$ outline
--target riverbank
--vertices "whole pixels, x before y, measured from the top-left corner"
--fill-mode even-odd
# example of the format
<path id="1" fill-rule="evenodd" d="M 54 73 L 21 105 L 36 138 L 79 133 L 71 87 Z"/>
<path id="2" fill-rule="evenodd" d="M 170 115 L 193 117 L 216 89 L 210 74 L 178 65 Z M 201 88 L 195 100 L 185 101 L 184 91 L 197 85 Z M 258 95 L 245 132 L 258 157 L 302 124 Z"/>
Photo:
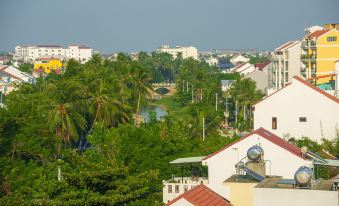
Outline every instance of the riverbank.
<path id="1" fill-rule="evenodd" d="M 164 96 L 162 99 L 154 101 L 149 103 L 151 105 L 158 106 L 162 108 L 168 112 L 170 114 L 180 119 L 185 119 L 189 118 L 189 115 L 187 113 L 187 107 L 183 107 L 179 102 L 175 101 L 176 96 L 175 95 L 173 96 Z"/>

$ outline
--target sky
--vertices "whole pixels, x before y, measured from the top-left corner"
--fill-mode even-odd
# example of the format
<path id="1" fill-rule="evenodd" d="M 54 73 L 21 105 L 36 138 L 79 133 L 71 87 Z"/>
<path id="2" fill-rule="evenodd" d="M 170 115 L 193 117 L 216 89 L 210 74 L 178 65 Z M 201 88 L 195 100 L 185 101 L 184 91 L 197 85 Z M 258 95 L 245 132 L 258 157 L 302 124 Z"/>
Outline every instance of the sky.
<path id="1" fill-rule="evenodd" d="M 161 45 L 167 44 L 172 46 L 181 45 L 191 45 L 196 47 L 201 51 L 209 51 L 213 49 L 227 49 L 254 48 L 266 50 L 272 50 L 287 41 L 300 39 L 304 33 L 304 28 L 313 25 L 321 25 L 325 23 L 339 23 L 339 0 L 0 0 L 0 50 L 7 51 L 13 51 L 15 46 L 21 44 L 56 44 L 64 46 L 71 44 L 85 44 L 102 53 L 142 51 L 152 51 Z"/>

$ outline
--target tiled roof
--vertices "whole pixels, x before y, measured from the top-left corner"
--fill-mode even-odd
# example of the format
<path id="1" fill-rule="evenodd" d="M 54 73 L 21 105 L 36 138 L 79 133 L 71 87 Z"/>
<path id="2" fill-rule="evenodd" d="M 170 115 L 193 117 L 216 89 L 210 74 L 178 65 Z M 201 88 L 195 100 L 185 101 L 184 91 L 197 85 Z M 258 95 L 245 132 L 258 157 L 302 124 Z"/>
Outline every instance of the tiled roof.
<path id="1" fill-rule="evenodd" d="M 233 205 L 229 201 L 213 191 L 206 186 L 204 185 L 198 185 L 192 189 L 182 194 L 165 205 L 169 206 L 173 204 L 183 198 L 195 206 L 231 206 Z"/>
<path id="2" fill-rule="evenodd" d="M 274 50 L 277 51 L 283 51 L 284 49 L 288 49 L 289 48 L 299 42 L 297 41 L 290 41 L 286 43 Z"/>
<path id="3" fill-rule="evenodd" d="M 319 30 L 317 31 L 316 31 L 307 35 L 307 36 L 305 37 L 310 38 L 318 37 L 330 31 L 331 30 Z"/>
<path id="4" fill-rule="evenodd" d="M 255 64 L 255 68 L 259 68 L 257 69 L 262 70 L 263 69 L 271 63 L 270 61 L 266 61 L 268 62 L 259 63 Z"/>
<path id="5" fill-rule="evenodd" d="M 254 134 L 256 134 L 266 139 L 279 146 L 295 155 L 300 158 L 304 159 L 306 158 L 302 156 L 301 149 L 294 145 L 288 142 L 274 134 L 268 131 L 261 127 L 262 128 L 256 129 L 258 130 L 253 131 L 245 136 L 236 141 L 217 151 L 211 154 L 204 158 L 204 160 L 206 160 L 214 156 L 233 145 L 249 137 Z"/>

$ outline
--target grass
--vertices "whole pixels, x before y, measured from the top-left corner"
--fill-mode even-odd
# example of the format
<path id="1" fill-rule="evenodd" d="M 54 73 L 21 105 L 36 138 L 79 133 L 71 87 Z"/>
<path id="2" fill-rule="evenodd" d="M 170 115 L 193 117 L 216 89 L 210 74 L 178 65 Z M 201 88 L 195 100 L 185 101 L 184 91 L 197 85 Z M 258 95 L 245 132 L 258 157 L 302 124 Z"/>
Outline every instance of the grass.
<path id="1" fill-rule="evenodd" d="M 189 114 L 187 112 L 187 107 L 182 106 L 179 102 L 175 101 L 176 96 L 174 95 L 172 96 L 165 96 L 161 99 L 150 103 L 150 105 L 153 105 L 163 107 L 167 112 L 176 117 L 180 119 L 185 119 L 189 118 Z"/>

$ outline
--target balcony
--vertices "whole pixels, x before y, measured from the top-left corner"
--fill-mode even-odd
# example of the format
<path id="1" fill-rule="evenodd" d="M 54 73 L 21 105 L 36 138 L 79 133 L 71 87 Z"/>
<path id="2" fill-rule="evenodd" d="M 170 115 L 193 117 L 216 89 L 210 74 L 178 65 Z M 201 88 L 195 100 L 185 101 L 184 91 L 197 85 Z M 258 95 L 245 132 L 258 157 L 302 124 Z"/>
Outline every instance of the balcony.
<path id="1" fill-rule="evenodd" d="M 208 179 L 204 177 L 173 177 L 175 178 L 165 181 L 164 179 L 163 183 L 164 187 L 163 188 L 163 202 L 166 203 L 172 200 L 187 191 L 193 188 L 198 185 L 202 184 L 207 185 L 208 183 Z"/>
<path id="2" fill-rule="evenodd" d="M 316 42 L 314 41 L 310 41 L 310 48 L 315 49 L 316 47 Z"/>
<path id="3" fill-rule="evenodd" d="M 301 48 L 304 49 L 308 49 L 308 41 L 302 41 L 301 44 Z"/>

